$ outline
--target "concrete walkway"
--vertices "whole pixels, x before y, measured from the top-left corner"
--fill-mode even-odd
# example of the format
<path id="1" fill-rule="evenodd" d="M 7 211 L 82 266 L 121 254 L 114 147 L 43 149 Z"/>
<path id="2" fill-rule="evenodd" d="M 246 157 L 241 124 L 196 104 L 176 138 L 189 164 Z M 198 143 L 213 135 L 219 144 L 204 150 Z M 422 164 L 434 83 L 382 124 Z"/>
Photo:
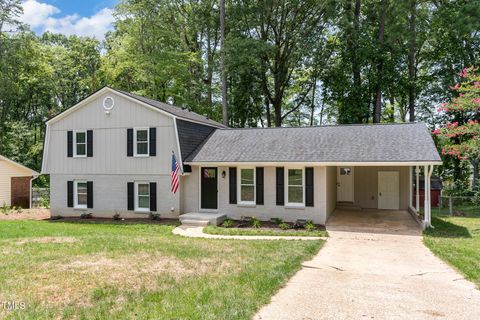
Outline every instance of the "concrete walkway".
<path id="1" fill-rule="evenodd" d="M 173 230 L 173 234 L 180 235 L 186 237 L 200 238 L 217 239 L 224 239 L 247 240 L 327 240 L 323 237 L 303 236 L 256 236 L 226 235 L 217 235 L 207 234 L 202 231 L 204 227 L 192 226 L 179 226 Z"/>
<path id="2" fill-rule="evenodd" d="M 303 267 L 272 299 L 271 303 L 262 308 L 253 319 L 409 319 L 480 319 L 480 291 L 461 275 L 432 254 L 423 244 L 420 229 L 414 229 L 406 232 L 395 223 L 389 224 L 384 221 L 383 228 L 376 228 L 374 223 L 370 230 L 366 230 L 365 225 L 356 231 L 353 216 L 361 216 L 357 211 L 350 218 L 342 217 L 338 219 L 353 221 L 346 230 L 341 232 L 342 226 L 327 227 L 330 236 L 326 244 L 312 260 L 304 263 Z M 405 215 L 388 220 L 409 219 L 405 211 Z M 371 215 L 366 219 L 373 219 Z"/>

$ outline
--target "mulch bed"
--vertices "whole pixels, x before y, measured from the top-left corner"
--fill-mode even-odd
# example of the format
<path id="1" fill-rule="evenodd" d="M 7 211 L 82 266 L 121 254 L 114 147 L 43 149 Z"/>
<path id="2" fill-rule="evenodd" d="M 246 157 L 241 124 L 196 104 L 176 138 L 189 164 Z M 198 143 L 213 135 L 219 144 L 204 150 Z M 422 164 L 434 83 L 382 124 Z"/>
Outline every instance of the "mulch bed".
<path id="1" fill-rule="evenodd" d="M 259 228 L 254 229 L 257 230 L 263 230 L 261 229 L 270 230 L 283 230 L 278 227 L 278 225 L 271 221 L 261 221 L 261 227 Z M 248 222 L 237 220 L 233 220 L 233 224 L 232 228 L 240 228 L 251 229 L 252 227 L 250 222 Z M 325 231 L 326 229 L 324 225 L 316 224 L 315 225 L 316 229 L 320 231 Z M 287 223 L 293 227 L 294 223 Z M 303 228 L 299 228 L 298 230 L 303 230 Z M 217 226 L 222 228 L 222 225 Z"/>

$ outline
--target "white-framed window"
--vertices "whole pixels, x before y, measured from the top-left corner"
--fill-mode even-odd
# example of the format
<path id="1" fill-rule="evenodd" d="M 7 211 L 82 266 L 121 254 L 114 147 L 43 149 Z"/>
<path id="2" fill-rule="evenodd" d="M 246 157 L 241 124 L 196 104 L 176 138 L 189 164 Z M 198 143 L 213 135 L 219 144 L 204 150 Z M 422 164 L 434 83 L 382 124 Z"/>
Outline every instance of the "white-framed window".
<path id="1" fill-rule="evenodd" d="M 286 179 L 286 206 L 304 206 L 305 202 L 304 178 L 305 176 L 304 168 L 287 168 Z"/>
<path id="2" fill-rule="evenodd" d="M 75 180 L 74 183 L 74 208 L 82 209 L 86 209 L 87 207 L 88 196 L 87 187 L 87 181 L 81 180 Z"/>
<path id="3" fill-rule="evenodd" d="M 134 155 L 137 157 L 148 157 L 149 155 L 149 128 L 134 128 Z"/>
<path id="4" fill-rule="evenodd" d="M 149 212 L 150 210 L 150 183 L 148 182 L 135 182 L 135 211 L 145 212 Z"/>
<path id="5" fill-rule="evenodd" d="M 86 131 L 74 131 L 74 156 L 77 157 L 86 157 L 87 153 L 86 154 L 87 144 L 87 136 Z"/>
<path id="6" fill-rule="evenodd" d="M 256 204 L 256 189 L 255 191 L 256 177 L 255 168 L 239 168 L 238 173 L 237 182 L 238 180 L 238 194 L 239 204 Z"/>

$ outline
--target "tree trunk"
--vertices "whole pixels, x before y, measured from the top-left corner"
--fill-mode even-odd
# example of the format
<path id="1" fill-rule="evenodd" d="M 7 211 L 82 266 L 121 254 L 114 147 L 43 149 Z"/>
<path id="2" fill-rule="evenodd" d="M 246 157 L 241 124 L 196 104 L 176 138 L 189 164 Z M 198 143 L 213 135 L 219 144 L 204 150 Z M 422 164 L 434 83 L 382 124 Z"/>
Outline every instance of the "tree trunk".
<path id="1" fill-rule="evenodd" d="M 410 0 L 410 9 L 409 30 L 410 34 L 409 41 L 408 66 L 409 82 L 409 121 L 414 123 L 415 119 L 415 86 L 416 78 L 415 61 L 416 39 L 416 7 L 417 5 L 416 0 Z"/>
<path id="2" fill-rule="evenodd" d="M 475 190 L 477 190 L 478 186 L 479 172 L 479 159 L 472 159 L 471 162 L 473 169 L 472 189 Z"/>
<path id="3" fill-rule="evenodd" d="M 354 88 L 354 100 L 357 105 L 355 107 L 359 109 L 357 113 L 357 117 L 356 122 L 361 123 L 364 117 L 363 110 L 362 92 L 361 83 L 361 71 L 358 56 L 359 38 L 358 40 L 360 29 L 359 31 L 360 26 L 359 24 L 361 5 L 361 0 L 355 0 L 353 27 L 352 52 L 352 68 Z"/>
<path id="4" fill-rule="evenodd" d="M 228 126 L 228 120 L 227 97 L 227 83 L 225 65 L 225 0 L 219 0 L 220 14 L 220 41 L 221 45 L 220 62 L 221 75 L 222 85 L 222 116 L 224 125 Z"/>
<path id="5" fill-rule="evenodd" d="M 375 91 L 375 99 L 373 119 L 373 123 L 380 123 L 381 117 L 382 90 L 381 81 L 382 83 L 383 63 L 384 63 L 383 58 L 383 49 L 385 26 L 386 8 L 387 2 L 386 0 L 382 0 L 381 5 L 380 18 L 379 22 L 378 43 L 379 50 L 377 53 L 378 57 L 377 70 L 377 81 Z"/>

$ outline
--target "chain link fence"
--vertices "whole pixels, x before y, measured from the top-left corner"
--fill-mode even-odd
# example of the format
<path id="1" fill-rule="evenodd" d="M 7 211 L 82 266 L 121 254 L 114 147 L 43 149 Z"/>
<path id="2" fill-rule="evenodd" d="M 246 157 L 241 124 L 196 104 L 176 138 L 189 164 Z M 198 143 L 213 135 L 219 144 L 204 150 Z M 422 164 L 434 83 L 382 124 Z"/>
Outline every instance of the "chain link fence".
<path id="1" fill-rule="evenodd" d="M 49 208 L 50 190 L 49 188 L 33 188 L 32 193 L 32 208 L 40 208 L 38 207 L 45 208 Z"/>
<path id="2" fill-rule="evenodd" d="M 432 208 L 432 212 L 436 212 L 438 215 L 457 216 L 480 216 L 480 205 L 477 201 L 475 197 L 471 196 L 439 196 L 439 203 L 437 208 Z"/>

